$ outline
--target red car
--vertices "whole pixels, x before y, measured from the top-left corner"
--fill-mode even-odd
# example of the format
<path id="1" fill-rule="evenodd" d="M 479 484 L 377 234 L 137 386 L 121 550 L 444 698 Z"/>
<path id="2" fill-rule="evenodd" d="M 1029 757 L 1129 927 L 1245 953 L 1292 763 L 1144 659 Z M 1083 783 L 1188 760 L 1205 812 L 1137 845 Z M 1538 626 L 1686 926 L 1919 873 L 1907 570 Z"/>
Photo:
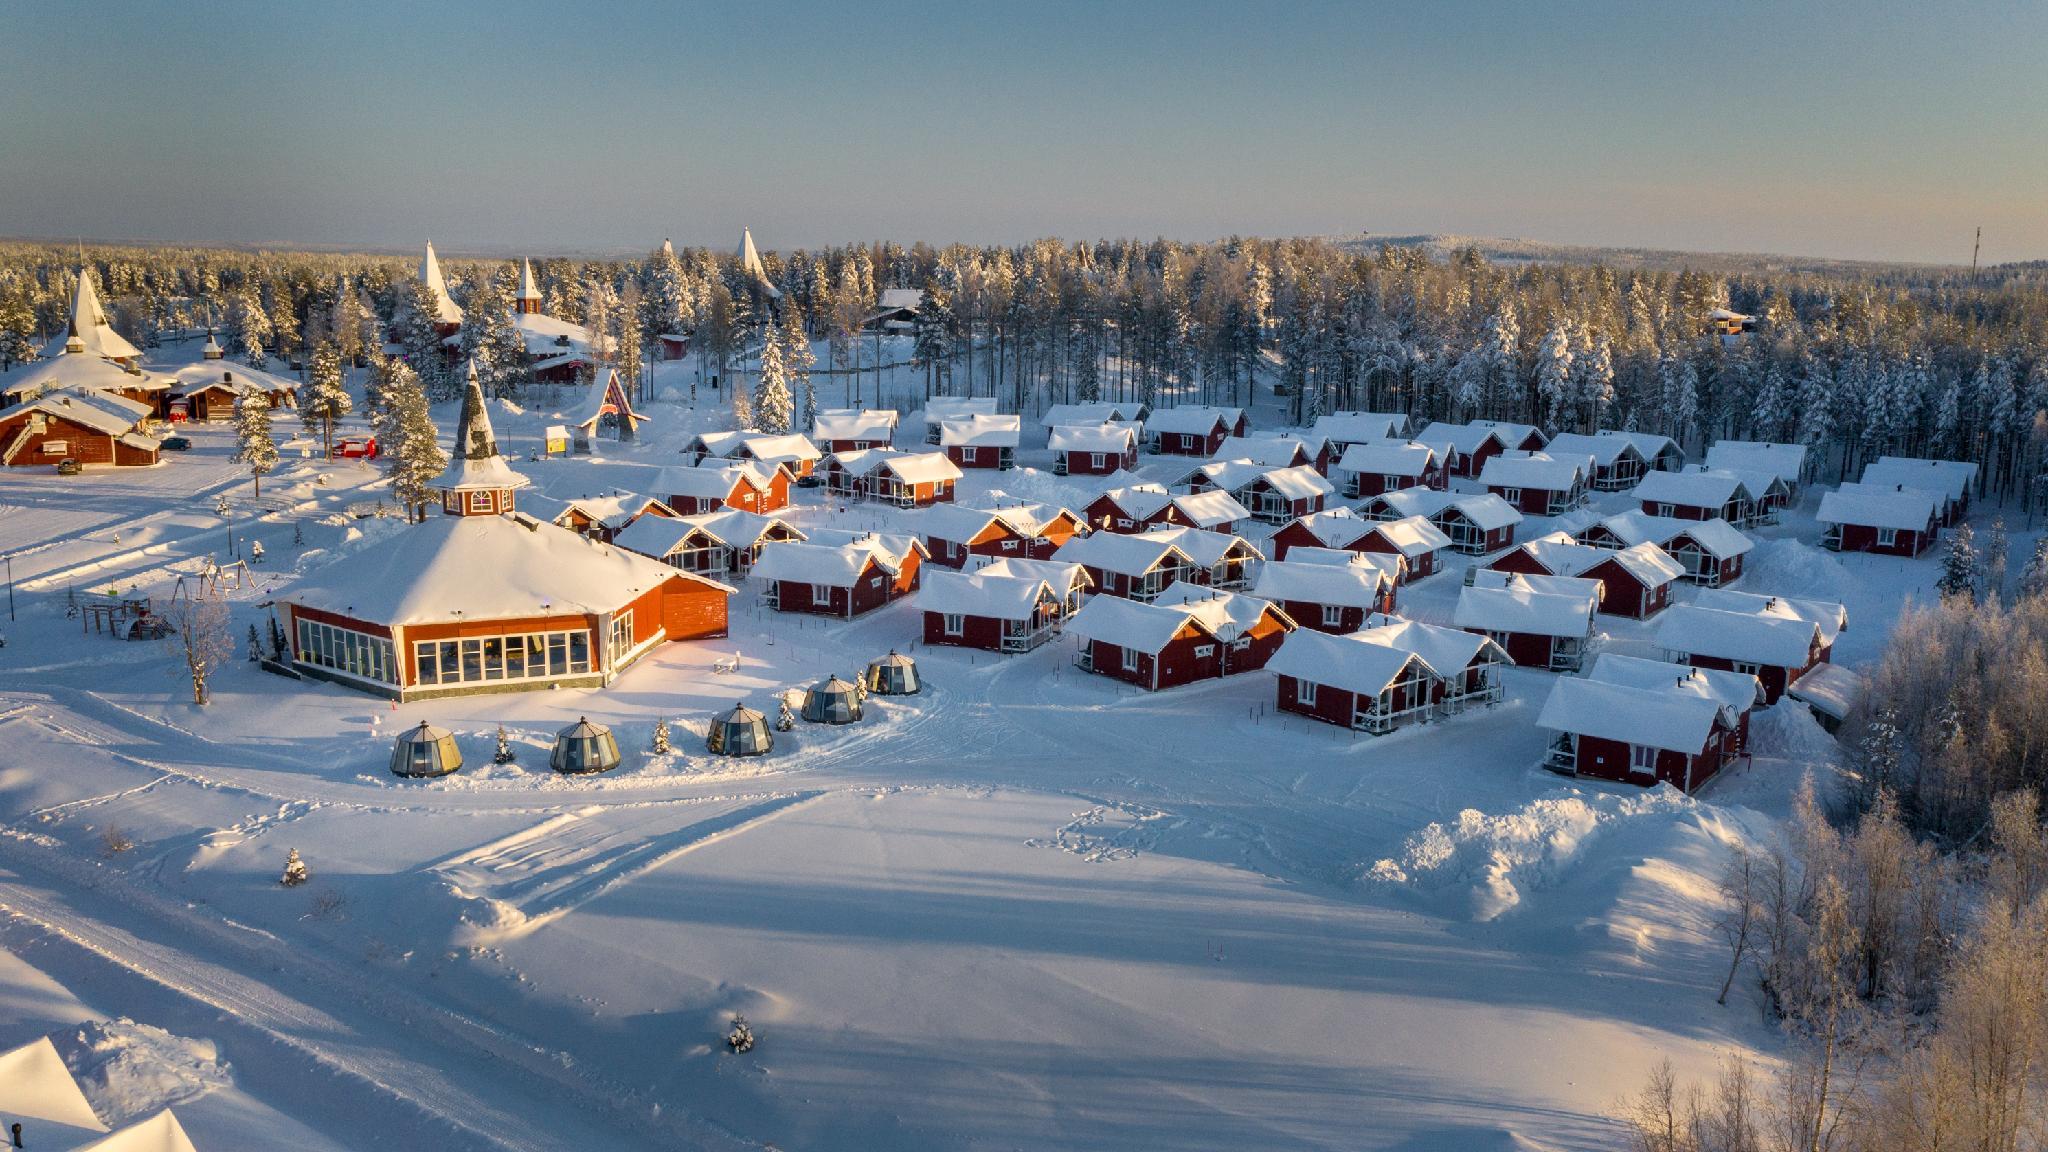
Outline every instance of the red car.
<path id="1" fill-rule="evenodd" d="M 380 455 L 376 437 L 347 438 L 337 442 L 334 451 L 335 457 L 341 459 L 359 459 L 368 460 L 375 459 Z"/>

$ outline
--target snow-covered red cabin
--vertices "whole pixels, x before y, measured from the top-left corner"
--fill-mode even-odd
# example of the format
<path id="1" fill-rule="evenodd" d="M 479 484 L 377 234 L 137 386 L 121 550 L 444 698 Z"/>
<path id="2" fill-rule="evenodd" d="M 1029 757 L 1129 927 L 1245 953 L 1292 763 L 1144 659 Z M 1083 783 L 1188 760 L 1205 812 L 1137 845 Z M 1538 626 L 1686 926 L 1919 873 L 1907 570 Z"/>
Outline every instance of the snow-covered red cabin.
<path id="1" fill-rule="evenodd" d="M 1304 440 L 1283 434 L 1264 436 L 1232 436 L 1225 439 L 1213 455 L 1215 461 L 1247 461 L 1269 468 L 1283 468 L 1298 467 L 1315 469 L 1315 457 Z"/>
<path id="2" fill-rule="evenodd" d="M 1745 555 L 1754 547 L 1752 540 L 1721 518 L 1700 521 L 1651 516 L 1634 510 L 1606 518 L 1576 533 L 1577 541 L 1597 547 L 1618 549 L 1646 543 L 1657 545 L 1681 565 L 1689 582 L 1715 588 L 1732 582 L 1742 575 Z"/>
<path id="3" fill-rule="evenodd" d="M 963 477 L 960 468 L 942 452 L 894 454 L 879 460 L 870 473 L 866 492 L 867 498 L 901 507 L 918 508 L 954 501 L 957 482 Z"/>
<path id="4" fill-rule="evenodd" d="M 1250 597 L 1182 585 L 1167 590 L 1155 604 L 1102 596 L 1091 599 L 1066 625 L 1065 630 L 1079 638 L 1083 669 L 1156 690 L 1263 668 L 1294 624 L 1274 606 Z"/>
<path id="5" fill-rule="evenodd" d="M 1229 436 L 1244 436 L 1249 426 L 1243 409 L 1206 406 L 1180 406 L 1153 409 L 1146 420 L 1145 430 L 1148 449 L 1156 453 L 1173 455 L 1212 456 Z"/>
<path id="6" fill-rule="evenodd" d="M 1028 577 L 1044 580 L 1061 600 L 1061 614 L 1069 615 L 1078 610 L 1085 596 L 1093 590 L 1094 584 L 1084 567 L 1078 564 L 1053 560 L 1033 560 L 1007 556 L 996 559 L 980 558 L 972 570 L 992 575 Z"/>
<path id="7" fill-rule="evenodd" d="M 1499 585 L 1476 584 L 1462 588 L 1453 619 L 1458 627 L 1490 638 L 1502 647 L 1517 666 L 1560 671 L 1578 671 L 1591 640 L 1601 589 L 1596 581 L 1561 578 L 1530 577 L 1509 573 Z"/>
<path id="8" fill-rule="evenodd" d="M 811 475 L 824 454 L 805 436 L 798 433 L 772 435 L 749 433 L 743 435 L 730 454 L 733 458 L 752 461 L 766 468 L 780 465 L 795 479 L 802 479 Z"/>
<path id="9" fill-rule="evenodd" d="M 1804 444 L 1722 440 L 1708 446 L 1705 458 L 1706 467 L 1724 469 L 1738 473 L 1765 473 L 1778 483 L 1758 486 L 1755 491 L 1771 510 L 1783 508 L 1796 500 L 1805 477 L 1807 448 Z"/>
<path id="10" fill-rule="evenodd" d="M 1815 518 L 1824 528 L 1821 545 L 1832 551 L 1856 551 L 1899 556 L 1917 556 L 1934 542 L 1940 528 L 1942 496 L 1937 493 L 1907 487 L 1880 487 L 1866 483 L 1847 483 L 1823 494 Z"/>
<path id="11" fill-rule="evenodd" d="M 728 508 L 760 513 L 774 512 L 789 506 L 790 475 L 778 465 L 761 465 L 744 460 L 726 463 L 662 469 L 655 481 L 657 493 L 666 505 L 680 515 L 696 515 Z"/>
<path id="12" fill-rule="evenodd" d="M 48 390 L 0 410 L 0 466 L 53 466 L 68 458 L 82 464 L 145 466 L 157 464 L 160 442 L 142 431 L 142 422 L 154 416 L 150 406 L 114 393 L 91 388 Z"/>
<path id="13" fill-rule="evenodd" d="M 674 517 L 678 513 L 656 497 L 627 493 L 611 493 L 595 496 L 557 497 L 551 495 L 528 498 L 526 511 L 551 523 L 600 542 L 610 542 L 630 524 L 643 517 Z"/>
<path id="14" fill-rule="evenodd" d="M 1081 565 L 1100 595 L 1143 601 L 1152 600 L 1177 580 L 1196 578 L 1197 566 L 1192 558 L 1172 540 L 1144 534 L 1099 533 L 1071 539 L 1054 553 L 1053 561 Z"/>
<path id="15" fill-rule="evenodd" d="M 1595 434 L 1596 438 L 1617 439 L 1625 441 L 1632 445 L 1644 463 L 1646 471 L 1678 471 L 1685 467 L 1685 457 L 1683 451 L 1671 437 L 1656 433 L 1609 429 L 1598 429 Z"/>
<path id="16" fill-rule="evenodd" d="M 838 453 L 891 446 L 900 417 L 894 410 L 836 409 L 819 411 L 815 414 L 811 440 L 829 452 Z"/>
<path id="17" fill-rule="evenodd" d="M 232 420 L 236 403 L 244 395 L 256 396 L 267 408 L 275 410 L 296 408 L 298 383 L 268 372 L 239 365 L 228 365 L 219 360 L 205 360 L 176 370 L 171 374 L 178 387 L 168 402 L 171 419 L 183 418 L 203 422 L 224 422 Z"/>
<path id="18" fill-rule="evenodd" d="M 1137 467 L 1137 427 L 1125 424 L 1105 423 L 1086 426 L 1063 425 L 1052 429 L 1048 437 L 1048 447 L 1054 456 L 1053 473 L 1060 475 L 1105 475 Z"/>
<path id="19" fill-rule="evenodd" d="M 1143 404 L 1123 402 L 1058 403 L 1049 406 L 1041 418 L 1040 426 L 1048 430 L 1070 426 L 1093 426 L 1105 423 L 1130 424 L 1142 423 L 1149 415 L 1149 408 Z"/>
<path id="20" fill-rule="evenodd" d="M 1336 464 L 1335 470 L 1346 496 L 1354 498 L 1374 496 L 1384 492 L 1416 487 L 1442 489 L 1447 486 L 1449 470 L 1434 450 L 1424 445 L 1411 442 L 1383 441 L 1349 446 Z"/>
<path id="21" fill-rule="evenodd" d="M 934 571 L 926 574 L 915 605 L 923 614 L 924 641 L 928 644 L 952 645 L 998 652 L 1029 652 L 1052 639 L 1064 606 L 1060 594 L 1043 578 L 1015 575 Z"/>
<path id="22" fill-rule="evenodd" d="M 1357 631 L 1371 615 L 1394 612 L 1396 605 L 1396 582 L 1390 574 L 1374 566 L 1358 564 L 1330 565 L 1273 561 L 1262 565 L 1251 594 L 1276 604 L 1303 628 L 1341 634 Z"/>
<path id="23" fill-rule="evenodd" d="M 1450 549 L 1464 554 L 1481 555 L 1511 546 L 1523 515 L 1498 495 L 1443 492 L 1428 489 L 1412 488 L 1370 497 L 1360 505 L 1359 514 L 1367 520 L 1392 521 L 1418 516 L 1424 518 L 1447 537 Z"/>
<path id="24" fill-rule="evenodd" d="M 1226 492 L 1256 519 L 1268 523 L 1283 524 L 1288 520 L 1322 511 L 1327 498 L 1335 492 L 1334 486 L 1308 465 L 1277 466 L 1245 459 L 1230 459 L 1204 463 L 1181 477 L 1175 486 L 1190 493 Z"/>
<path id="25" fill-rule="evenodd" d="M 1702 467 L 1673 472 L 1657 471 L 1646 474 L 1632 493 L 1645 515 L 1690 520 L 1722 519 L 1739 529 L 1752 527 L 1763 519 L 1759 496 L 1738 474 L 1725 470 Z"/>
<path id="26" fill-rule="evenodd" d="M 1969 509 L 1972 485 L 1978 474 L 1978 464 L 1968 462 L 1932 459 L 1884 456 L 1865 465 L 1861 478 L 1862 483 L 1876 487 L 1917 489 L 1935 494 L 1939 501 L 1941 527 L 1952 526 L 1965 518 Z"/>
<path id="27" fill-rule="evenodd" d="M 746 573 L 767 544 L 780 541 L 802 542 L 808 537 L 778 517 L 730 509 L 719 512 L 678 518 L 643 516 L 631 522 L 613 539 L 614 544 L 684 570 L 707 574 Z"/>
<path id="28" fill-rule="evenodd" d="M 1250 516 L 1250 512 L 1228 494 L 1220 491 L 1176 494 L 1159 485 L 1146 483 L 1110 489 L 1097 497 L 1085 509 L 1086 521 L 1096 530 L 1129 533 L 1141 532 L 1154 527 L 1175 526 L 1198 527 L 1215 531 L 1236 532 Z"/>
<path id="29" fill-rule="evenodd" d="M 835 495 L 863 498 L 871 491 L 875 471 L 884 460 L 908 454 L 892 448 L 874 448 L 831 452 L 825 457 L 819 466 L 819 473 L 828 492 Z"/>
<path id="30" fill-rule="evenodd" d="M 1503 689 L 1494 668 L 1510 663 L 1505 651 L 1484 636 L 1381 615 L 1350 635 L 1326 635 L 1301 629 L 1291 633 L 1268 667 L 1278 674 L 1277 707 L 1339 726 L 1380 734 L 1409 722 L 1422 722 L 1461 711 L 1469 704 L 1498 699 Z"/>
<path id="31" fill-rule="evenodd" d="M 1702 668 L 1726 670 L 1756 676 L 1761 683 L 1766 705 L 1775 703 L 1793 681 L 1809 669 L 1827 659 L 1828 649 L 1819 623 L 1792 613 L 1734 611 L 1692 604 L 1677 606 L 1667 613 L 1655 632 L 1655 642 L 1677 661 Z"/>
<path id="32" fill-rule="evenodd" d="M 944 447 L 941 437 L 943 424 L 949 421 L 961 421 L 972 422 L 975 417 L 998 414 L 998 401 L 992 397 L 933 397 L 928 399 L 921 415 L 925 443 Z"/>
<path id="33" fill-rule="evenodd" d="M 1642 688 L 1675 689 L 1709 697 L 1729 708 L 1737 717 L 1733 751 L 1748 753 L 1752 712 L 1763 703 L 1764 695 L 1760 681 L 1753 675 L 1718 669 L 1702 668 L 1641 657 L 1601 653 L 1586 677 L 1593 680 Z"/>
<path id="34" fill-rule="evenodd" d="M 1507 451 L 1495 455 L 1485 463 L 1479 480 L 1488 490 L 1527 515 L 1558 516 L 1585 503 L 1592 461 L 1587 457 L 1558 457 L 1546 452 Z"/>
<path id="35" fill-rule="evenodd" d="M 926 550 L 916 538 L 836 532 L 817 532 L 809 543 L 768 543 L 754 564 L 753 573 L 765 584 L 768 605 L 778 611 L 852 618 L 916 591 Z"/>
<path id="36" fill-rule="evenodd" d="M 972 556 L 1050 559 L 1059 547 L 1086 529 L 1079 517 L 1068 509 L 1051 505 L 1031 504 L 995 509 L 978 509 L 955 505 L 930 508 L 916 519 L 933 563 L 956 569 L 965 567 Z"/>
<path id="37" fill-rule="evenodd" d="M 1544 576 L 1577 577 L 1598 580 L 1603 588 L 1599 611 L 1639 619 L 1646 619 L 1669 606 L 1672 587 L 1684 574 L 1684 568 L 1655 544 L 1643 543 L 1620 549 L 1605 549 L 1581 543 L 1562 532 L 1554 532 L 1523 543 L 1486 563 L 1489 570 Z"/>
<path id="38" fill-rule="evenodd" d="M 1182 579 L 1193 585 L 1223 589 L 1239 589 L 1248 587 L 1252 566 L 1266 559 L 1263 553 L 1243 537 L 1228 533 L 1176 526 L 1150 530 L 1134 538 L 1172 543 L 1193 561 L 1196 568 Z"/>
<path id="39" fill-rule="evenodd" d="M 1427 519 L 1419 516 L 1410 516 L 1395 520 L 1370 522 L 1368 531 L 1349 546 L 1355 550 L 1367 553 L 1397 556 L 1404 561 L 1405 583 L 1431 576 L 1437 571 L 1439 553 L 1452 545 L 1450 538 Z"/>
<path id="40" fill-rule="evenodd" d="M 1731 709 L 1707 695 L 1685 691 L 1682 686 L 1648 688 L 1565 676 L 1554 682 L 1536 724 L 1554 734 L 1544 760 L 1545 767 L 1567 774 L 1651 786 L 1665 781 L 1691 793 L 1739 756 L 1736 719 Z"/>
<path id="41" fill-rule="evenodd" d="M 708 459 L 735 459 L 745 440 L 766 435 L 754 429 L 745 430 L 708 432 L 693 435 L 683 446 L 680 453 L 689 458 L 686 463 L 695 466 Z"/>
<path id="42" fill-rule="evenodd" d="M 1558 458 L 1589 459 L 1591 463 L 1589 485 L 1593 490 L 1605 492 L 1624 490 L 1635 485 L 1649 468 L 1640 451 L 1630 439 L 1616 436 L 1561 433 L 1550 439 L 1544 453 Z"/>
<path id="43" fill-rule="evenodd" d="M 990 413 L 944 420 L 938 425 L 937 443 L 946 456 L 961 468 L 1008 470 L 1013 467 L 1021 438 L 1021 419 L 1018 415 Z"/>
<path id="44" fill-rule="evenodd" d="M 1470 478 L 1479 475 L 1487 460 L 1510 447 L 1494 429 L 1470 424 L 1455 424 L 1439 421 L 1425 426 L 1413 439 L 1437 449 L 1440 444 L 1450 476 Z"/>
<path id="45" fill-rule="evenodd" d="M 1410 432 L 1410 422 L 1407 414 L 1341 411 L 1319 415 L 1310 429 L 1311 435 L 1321 438 L 1330 444 L 1334 452 L 1340 454 L 1352 445 L 1403 439 Z"/>
<path id="46" fill-rule="evenodd" d="M 1268 552 L 1274 560 L 1286 560 L 1291 549 L 1302 548 L 1353 549 L 1359 539 L 1374 527 L 1374 523 L 1358 516 L 1347 507 L 1339 506 L 1298 518 L 1284 525 L 1272 535 L 1268 543 Z"/>

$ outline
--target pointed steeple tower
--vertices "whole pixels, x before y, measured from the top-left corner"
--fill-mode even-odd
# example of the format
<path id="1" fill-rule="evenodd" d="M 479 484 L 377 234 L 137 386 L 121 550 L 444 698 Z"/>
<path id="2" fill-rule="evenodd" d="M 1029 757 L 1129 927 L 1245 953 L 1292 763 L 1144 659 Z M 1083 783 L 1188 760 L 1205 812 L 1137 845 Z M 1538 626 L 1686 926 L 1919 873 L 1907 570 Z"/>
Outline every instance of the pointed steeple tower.
<path id="1" fill-rule="evenodd" d="M 451 329 L 460 325 L 464 318 L 463 312 L 450 297 L 432 242 L 428 240 L 419 273 L 420 281 L 434 301 L 437 312 L 435 322 L 442 327 Z"/>
<path id="2" fill-rule="evenodd" d="M 127 365 L 131 365 L 141 358 L 141 351 L 116 332 L 109 322 L 102 307 L 88 267 L 81 261 L 74 290 L 74 297 L 61 350 L 65 354 L 92 354 Z M 56 348 L 45 349 L 45 355 L 55 354 Z"/>
<path id="3" fill-rule="evenodd" d="M 473 359 L 468 364 L 466 388 L 454 446 L 454 457 L 435 486 L 441 490 L 445 515 L 496 515 L 514 510 L 514 492 L 530 484 L 526 477 L 510 469 L 498 452 L 494 432 Z"/>
<path id="4" fill-rule="evenodd" d="M 535 280 L 529 260 L 522 259 L 515 301 L 515 309 L 518 314 L 538 314 L 541 310 L 542 297 Z"/>
<path id="5" fill-rule="evenodd" d="M 665 260 L 671 260 L 675 258 L 675 254 L 671 242 L 669 238 L 665 238 L 656 255 Z"/>
<path id="6" fill-rule="evenodd" d="M 749 229 L 744 227 L 737 258 L 743 271 L 749 274 L 759 289 L 770 299 L 780 299 L 781 293 L 769 279 L 763 262 L 756 248 Z"/>
<path id="7" fill-rule="evenodd" d="M 224 359 L 224 350 L 218 343 L 211 329 L 209 329 L 206 345 L 203 350 L 203 359 L 209 361 Z"/>

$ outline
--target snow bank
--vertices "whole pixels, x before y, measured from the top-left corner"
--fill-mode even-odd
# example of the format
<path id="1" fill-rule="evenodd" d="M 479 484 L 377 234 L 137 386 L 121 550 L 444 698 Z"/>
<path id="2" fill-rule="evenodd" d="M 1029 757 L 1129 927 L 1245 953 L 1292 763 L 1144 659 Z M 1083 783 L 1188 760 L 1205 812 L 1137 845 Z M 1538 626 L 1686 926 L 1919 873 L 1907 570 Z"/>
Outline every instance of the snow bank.
<path id="1" fill-rule="evenodd" d="M 1833 553 L 1796 539 L 1759 539 L 1745 562 L 1745 588 L 1788 597 L 1815 598 L 1830 601 L 1846 601 L 1852 589 L 1860 588 L 1860 583 Z"/>
<path id="2" fill-rule="evenodd" d="M 1384 887 L 1403 887 L 1426 893 L 1463 893 L 1471 919 L 1489 922 L 1522 904 L 1525 893 L 1552 886 L 1609 823 L 1648 817 L 1667 820 L 1688 809 L 1693 803 L 1672 787 L 1662 786 L 1642 794 L 1626 796 L 1589 792 L 1553 796 L 1534 801 L 1515 811 L 1497 816 L 1466 808 L 1451 824 L 1433 823 L 1409 837 L 1399 857 L 1381 859 L 1365 871 L 1365 882 Z"/>
<path id="3" fill-rule="evenodd" d="M 214 1042 L 177 1036 L 163 1029 L 122 1018 L 90 1022 L 51 1038 L 96 1112 L 112 1126 L 119 1127 L 170 1106 L 181 1104 L 233 1084 L 230 1066 L 220 1059 Z"/>

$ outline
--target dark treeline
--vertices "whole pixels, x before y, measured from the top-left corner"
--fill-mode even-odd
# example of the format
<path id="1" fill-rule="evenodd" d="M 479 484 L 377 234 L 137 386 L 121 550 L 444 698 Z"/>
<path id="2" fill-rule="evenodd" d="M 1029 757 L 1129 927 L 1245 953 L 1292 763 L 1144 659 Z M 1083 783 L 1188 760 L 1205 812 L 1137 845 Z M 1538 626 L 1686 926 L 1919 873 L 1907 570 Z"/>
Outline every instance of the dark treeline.
<path id="1" fill-rule="evenodd" d="M 1213 243 L 1040 241 L 1008 248 L 865 245 L 763 254 L 762 274 L 830 355 L 820 369 L 858 377 L 890 357 L 909 359 L 929 394 L 993 396 L 1018 411 L 1094 398 L 1249 404 L 1255 385 L 1276 385 L 1297 420 L 1335 409 L 1404 410 L 1424 419 L 1513 418 L 1561 431 L 1620 426 L 1669 433 L 1691 448 L 1726 436 L 1812 444 L 1820 478 L 1847 474 L 1878 453 L 1978 460 L 1985 494 L 2039 499 L 2048 434 L 2048 267 L 2013 264 L 1974 276 L 1948 268 L 1707 272 L 1614 269 L 1597 264 L 1493 263 L 1468 250 L 1441 256 L 1419 247 L 1352 247 L 1319 240 L 1231 240 Z M 159 248 L 92 248 L 85 253 L 121 328 L 145 343 L 204 325 L 219 329 L 237 356 L 300 358 L 328 341 L 352 359 L 383 341 L 423 342 L 405 330 L 417 259 L 382 256 Z M 661 333 L 689 332 L 707 370 L 726 371 L 756 353 L 772 302 L 730 254 L 666 248 L 636 262 L 536 260 L 546 312 L 587 325 L 627 372 Z M 0 245 L 0 364 L 23 358 L 61 326 L 78 255 L 59 246 Z M 480 317 L 495 315 L 512 294 L 513 262 L 445 260 L 453 297 Z M 925 290 L 911 353 L 884 348 L 861 327 L 887 288 Z M 1725 340 L 1708 334 L 1708 318 L 1721 307 L 1757 317 L 1756 332 Z M 464 348 L 488 358 L 503 339 L 483 317 L 464 336 Z M 518 363 L 495 368 L 494 390 L 520 388 Z"/>

